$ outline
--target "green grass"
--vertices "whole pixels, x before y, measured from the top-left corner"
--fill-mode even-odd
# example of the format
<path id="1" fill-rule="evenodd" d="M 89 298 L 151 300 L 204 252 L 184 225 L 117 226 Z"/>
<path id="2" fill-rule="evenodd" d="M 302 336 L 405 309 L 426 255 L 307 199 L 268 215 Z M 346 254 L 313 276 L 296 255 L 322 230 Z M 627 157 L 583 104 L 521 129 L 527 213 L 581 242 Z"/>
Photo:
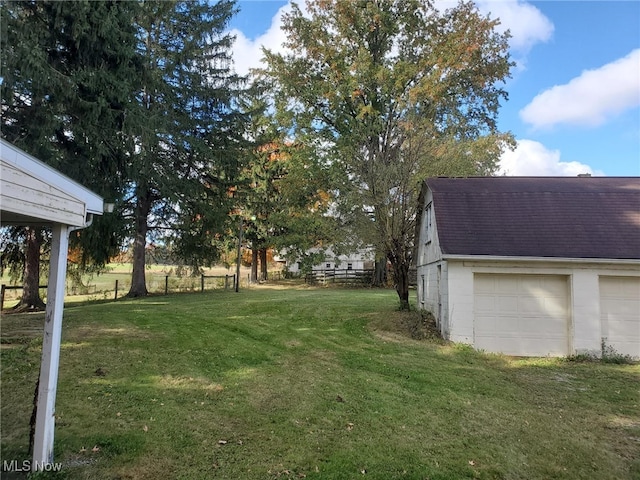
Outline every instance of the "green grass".
<path id="1" fill-rule="evenodd" d="M 465 346 L 447 344 L 417 330 L 418 314 L 396 311 L 395 292 L 380 290 L 287 289 L 257 288 L 236 294 L 231 292 L 179 295 L 75 306 L 66 309 L 58 391 L 55 460 L 64 462 L 63 474 L 51 478 L 86 479 L 258 479 L 281 478 L 353 479 L 627 479 L 640 478 L 640 366 L 573 362 L 556 359 L 518 359 L 479 353 Z M 32 315 L 5 315 L 2 319 L 2 460 L 27 459 L 28 426 L 34 385 L 38 371 L 42 314 Z"/>

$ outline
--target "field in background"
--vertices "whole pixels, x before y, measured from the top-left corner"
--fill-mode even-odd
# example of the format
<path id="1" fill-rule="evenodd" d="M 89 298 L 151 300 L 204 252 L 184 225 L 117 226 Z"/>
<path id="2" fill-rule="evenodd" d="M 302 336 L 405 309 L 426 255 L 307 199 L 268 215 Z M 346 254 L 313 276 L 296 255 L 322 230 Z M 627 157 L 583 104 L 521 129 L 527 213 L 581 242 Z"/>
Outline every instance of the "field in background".
<path id="1" fill-rule="evenodd" d="M 434 337 L 416 312 L 397 312 L 397 296 L 393 290 L 360 289 L 281 288 L 261 286 L 236 292 L 216 291 L 69 306 L 65 311 L 56 414 L 55 459 L 63 464 L 62 474 L 40 478 L 93 479 L 355 479 L 579 479 L 620 480 L 640 478 L 640 366 L 571 362 L 559 359 L 521 359 L 478 353 L 467 347 L 446 343 Z M 2 425 L 1 460 L 26 460 L 31 403 L 39 366 L 43 315 L 39 314 L 2 315 L 1 390 Z"/>
<path id="2" fill-rule="evenodd" d="M 111 300 L 115 299 L 116 281 L 118 286 L 117 299 L 125 296 L 130 288 L 131 280 L 131 264 L 110 264 L 105 273 L 83 277 L 82 285 L 75 285 L 68 277 L 65 302 L 75 303 L 96 300 Z M 153 294 L 164 294 L 166 288 L 169 293 L 201 291 L 201 275 L 191 276 L 188 269 L 166 265 L 151 265 L 146 268 L 147 289 Z M 233 289 L 233 277 L 236 272 L 235 267 L 228 268 L 220 267 L 204 269 L 204 275 L 208 277 L 214 276 L 220 278 L 205 278 L 205 290 L 222 289 L 226 287 Z M 22 291 L 18 289 L 8 289 L 5 293 L 3 308 L 11 308 L 17 303 Z M 240 286 L 245 288 L 249 286 L 250 267 L 241 267 L 240 278 Z M 0 283 L 10 285 L 10 280 L 6 274 L 0 278 Z M 269 272 L 275 278 L 280 278 L 280 272 Z M 42 298 L 46 298 L 46 288 L 42 288 L 41 293 Z M 41 285 L 46 285 L 46 278 L 41 278 Z"/>

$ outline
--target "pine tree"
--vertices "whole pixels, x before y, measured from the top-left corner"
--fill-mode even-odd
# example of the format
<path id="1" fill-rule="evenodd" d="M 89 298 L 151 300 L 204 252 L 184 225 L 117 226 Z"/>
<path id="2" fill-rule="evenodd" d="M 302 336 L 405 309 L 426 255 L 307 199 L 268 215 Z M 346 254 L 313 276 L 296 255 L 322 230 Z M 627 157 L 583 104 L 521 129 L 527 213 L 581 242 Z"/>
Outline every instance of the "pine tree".
<path id="1" fill-rule="evenodd" d="M 243 82 L 230 69 L 230 49 L 233 38 L 223 32 L 235 10 L 233 1 L 224 0 L 214 4 L 201 0 L 172 2 L 143 2 L 138 20 L 138 53 L 144 72 L 136 98 L 132 128 L 128 129 L 130 148 L 128 175 L 131 202 L 129 212 L 133 220 L 133 270 L 130 296 L 146 295 L 145 272 L 145 249 L 148 236 L 166 237 L 176 245 L 176 252 L 196 268 L 215 259 L 220 253 L 213 239 L 217 232 L 222 232 L 229 209 L 227 190 L 234 181 L 239 159 L 236 151 L 240 145 L 244 119 L 237 111 L 234 102 Z"/>
<path id="2" fill-rule="evenodd" d="M 137 6 L 128 2 L 49 2 L 9 1 L 0 6 L 3 30 L 0 56 L 3 78 L 0 88 L 2 99 L 2 136 L 19 147 L 56 168 L 87 187 L 112 200 L 118 199 L 122 192 L 122 161 L 125 154 L 121 135 L 132 81 L 135 77 L 135 30 L 131 27 Z M 72 235 L 72 244 L 82 247 L 82 264 L 104 264 L 117 248 L 124 231 L 118 215 L 97 219 L 93 228 Z M 43 232 L 32 228 L 24 250 L 26 259 L 23 296 L 18 308 L 27 308 L 42 304 L 37 291 L 40 251 L 40 242 L 33 239 L 43 238 Z M 14 235 L 14 241 L 20 241 L 19 235 Z"/>

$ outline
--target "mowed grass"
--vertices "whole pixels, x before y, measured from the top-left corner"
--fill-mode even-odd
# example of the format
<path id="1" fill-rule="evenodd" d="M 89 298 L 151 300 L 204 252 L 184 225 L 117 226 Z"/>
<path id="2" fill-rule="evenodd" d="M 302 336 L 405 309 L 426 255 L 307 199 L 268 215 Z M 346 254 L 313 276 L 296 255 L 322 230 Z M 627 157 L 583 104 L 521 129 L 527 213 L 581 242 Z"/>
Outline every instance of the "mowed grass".
<path id="1" fill-rule="evenodd" d="M 467 347 L 445 343 L 424 333 L 417 313 L 397 312 L 395 292 L 384 290 L 289 289 L 257 288 L 239 292 L 210 292 L 75 306 L 65 310 L 56 417 L 55 455 L 64 470 L 53 478 L 86 479 L 241 479 L 298 478 L 339 479 L 640 479 L 640 366 L 571 362 L 559 359 L 519 359 L 479 353 Z M 32 396 L 38 372 L 43 316 L 39 315 L 5 315 L 2 319 L 2 461 L 26 459 Z"/>

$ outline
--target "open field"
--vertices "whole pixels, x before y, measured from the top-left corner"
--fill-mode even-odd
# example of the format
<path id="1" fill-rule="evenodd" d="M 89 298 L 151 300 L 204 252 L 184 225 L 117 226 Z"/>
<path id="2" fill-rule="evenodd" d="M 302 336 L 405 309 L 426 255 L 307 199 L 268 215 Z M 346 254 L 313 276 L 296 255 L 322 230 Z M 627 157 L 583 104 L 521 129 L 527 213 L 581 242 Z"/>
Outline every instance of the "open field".
<path id="1" fill-rule="evenodd" d="M 62 473 L 39 476 L 46 478 L 91 479 L 266 479 L 275 478 L 372 479 L 640 479 L 640 366 L 573 362 L 560 359 L 519 359 L 483 354 L 436 339 L 425 327 L 417 313 L 397 312 L 395 291 L 387 290 L 284 289 L 258 287 L 238 293 L 221 291 L 74 305 L 65 310 L 56 418 L 55 455 L 63 464 Z M 3 315 L 2 320 L 1 461 L 26 459 L 33 390 L 38 373 L 43 314 Z"/>
<path id="2" fill-rule="evenodd" d="M 116 280 L 118 285 L 117 298 L 125 296 L 130 288 L 132 265 L 115 263 L 107 266 L 106 271 L 98 275 L 85 275 L 82 280 L 83 286 L 74 285 L 70 279 L 67 280 L 66 295 L 65 303 L 74 303 L 101 300 L 113 300 L 115 296 Z M 146 281 L 149 292 L 157 294 L 165 293 L 165 289 L 172 293 L 201 291 L 201 280 L 200 275 L 192 276 L 187 269 L 169 265 L 148 265 L 146 269 Z M 223 278 L 207 278 L 205 282 L 205 290 L 224 288 L 226 283 L 229 288 L 233 288 L 233 281 L 231 277 L 235 275 L 236 271 L 235 267 L 227 268 L 221 266 L 204 269 L 204 275 L 222 277 L 229 276 L 228 282 Z M 22 293 L 21 289 L 5 291 L 4 308 L 8 309 L 16 305 Z M 241 287 L 249 286 L 250 268 L 242 266 L 240 274 Z M 0 280 L 1 284 L 12 285 L 7 273 Z M 47 280 L 44 274 L 39 284 L 46 285 Z M 46 287 L 40 291 L 41 297 L 46 298 Z M 279 272 L 269 272 L 275 275 L 279 276 Z"/>

